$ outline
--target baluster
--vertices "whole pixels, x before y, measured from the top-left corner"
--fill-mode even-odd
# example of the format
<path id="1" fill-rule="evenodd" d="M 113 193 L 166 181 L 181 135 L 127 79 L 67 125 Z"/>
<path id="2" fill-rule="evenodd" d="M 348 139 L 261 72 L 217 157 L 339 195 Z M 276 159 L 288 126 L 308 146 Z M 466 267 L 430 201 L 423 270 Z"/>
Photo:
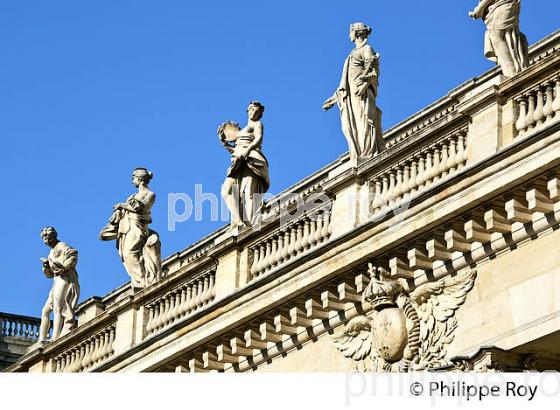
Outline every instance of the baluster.
<path id="1" fill-rule="evenodd" d="M 147 305 L 146 307 L 148 311 L 148 319 L 146 325 L 146 331 L 148 334 L 151 333 L 152 329 L 153 329 L 153 325 L 155 317 L 155 313 L 154 306 L 152 305 Z"/>
<path id="2" fill-rule="evenodd" d="M 61 360 L 61 365 L 60 372 L 62 373 L 66 372 L 70 363 L 69 362 L 70 358 L 68 354 L 67 355 L 66 353 L 62 355 Z"/>
<path id="3" fill-rule="evenodd" d="M 462 134 L 463 155 L 462 164 L 463 168 L 467 163 L 469 154 L 468 153 L 468 131 L 463 131 Z"/>
<path id="4" fill-rule="evenodd" d="M 452 135 L 449 140 L 449 155 L 447 165 L 448 171 L 449 169 L 449 174 L 453 173 L 457 168 L 456 158 L 457 142 L 457 135 Z"/>
<path id="5" fill-rule="evenodd" d="M 72 361 L 71 372 L 74 373 L 78 372 L 80 359 L 79 348 L 79 346 L 77 346 L 72 349 Z"/>
<path id="6" fill-rule="evenodd" d="M 186 312 L 188 305 L 188 301 L 187 286 L 183 285 L 176 291 L 179 295 L 180 304 L 179 302 L 178 304 L 178 308 L 176 314 L 176 318 L 178 319 L 184 316 Z"/>
<path id="7" fill-rule="evenodd" d="M 278 248 L 278 240 L 277 236 L 273 236 L 271 239 L 271 243 L 272 243 L 271 247 L 270 264 L 271 267 L 275 267 L 278 263 L 276 256 Z"/>
<path id="8" fill-rule="evenodd" d="M 395 196 L 395 200 L 398 205 L 402 199 L 403 190 L 402 185 L 403 187 L 403 170 L 401 165 L 398 165 L 396 171 L 396 175 Z"/>
<path id="9" fill-rule="evenodd" d="M 78 367 L 79 371 L 85 371 L 85 369 L 83 365 L 82 366 L 83 360 L 84 356 L 85 358 L 86 351 L 86 347 L 85 343 L 82 343 L 79 348 L 80 355 L 80 359 L 78 363 Z"/>
<path id="10" fill-rule="evenodd" d="M 253 248 L 252 254 L 253 252 L 253 262 L 250 271 L 252 277 L 255 277 L 257 272 L 258 265 L 260 256 L 260 245 L 258 245 Z"/>
<path id="11" fill-rule="evenodd" d="M 552 103 L 552 111 L 554 111 L 554 118 L 556 118 L 560 116 L 560 76 L 559 76 L 553 79 L 553 81 L 555 85 L 554 92 L 554 100 Z"/>
<path id="12" fill-rule="evenodd" d="M 63 370 L 63 356 L 60 356 L 55 359 L 56 366 L 55 367 L 55 373 L 61 373 Z"/>
<path id="13" fill-rule="evenodd" d="M 410 166 L 409 161 L 405 162 L 403 167 L 404 169 L 403 177 L 402 192 L 402 200 L 406 200 L 410 194 L 409 188 L 410 182 Z"/>
<path id="14" fill-rule="evenodd" d="M 266 240 L 266 258 L 263 265 L 263 272 L 267 270 L 271 267 L 272 263 L 272 248 L 273 244 L 271 239 Z"/>
<path id="15" fill-rule="evenodd" d="M 287 261 L 290 257 L 289 247 L 291 246 L 290 239 L 290 229 L 286 228 L 284 232 L 283 249 L 282 253 L 282 257 L 283 261 Z"/>
<path id="16" fill-rule="evenodd" d="M 162 316 L 162 327 L 165 327 L 168 323 L 169 319 L 169 315 L 171 308 L 171 301 L 170 294 L 166 294 L 164 297 L 164 306 L 165 306 L 163 315 Z"/>
<path id="17" fill-rule="evenodd" d="M 170 322 L 174 322 L 179 316 L 179 312 L 181 307 L 182 300 L 181 302 L 181 296 L 180 289 L 175 289 L 173 292 L 173 301 L 174 299 L 173 308 L 170 314 Z"/>
<path id="18" fill-rule="evenodd" d="M 155 332 L 159 328 L 161 312 L 160 309 L 161 309 L 159 300 L 152 303 L 154 304 L 153 305 L 154 313 L 154 317 L 153 321 L 151 325 L 151 332 Z"/>
<path id="19" fill-rule="evenodd" d="M 188 306 L 187 314 L 189 314 L 193 312 L 196 308 L 196 296 L 198 291 L 197 287 L 199 286 L 195 280 L 188 285 L 189 286 L 190 296 L 190 300 Z"/>
<path id="20" fill-rule="evenodd" d="M 295 248 L 297 240 L 297 229 L 295 225 L 291 225 L 289 228 L 290 236 L 289 246 L 288 248 L 289 256 L 290 258 L 296 254 L 296 252 Z"/>
<path id="21" fill-rule="evenodd" d="M 458 135 L 457 144 L 457 152 L 456 157 L 457 169 L 459 170 L 463 168 L 464 167 L 464 163 L 463 158 L 465 149 L 464 146 L 464 132 L 460 132 Z"/>
<path id="22" fill-rule="evenodd" d="M 429 187 L 431 184 L 433 180 L 432 174 L 433 168 L 433 155 L 432 151 L 429 147 L 426 151 L 425 175 L 425 187 Z"/>
<path id="23" fill-rule="evenodd" d="M 165 317 L 166 313 L 166 310 L 165 297 L 161 297 L 157 302 L 158 308 L 158 314 L 157 319 L 155 325 L 156 325 L 154 330 L 159 331 L 164 324 Z"/>
<path id="24" fill-rule="evenodd" d="M 112 332 L 111 328 L 108 328 L 103 331 L 104 336 L 103 355 L 102 360 L 108 359 L 109 355 L 110 348 L 111 332 Z"/>
<path id="25" fill-rule="evenodd" d="M 536 104 L 534 114 L 534 119 L 536 123 L 536 126 L 541 126 L 544 122 L 545 117 L 543 111 L 544 113 L 544 95 L 543 91 L 541 87 L 537 87 L 536 89 L 535 87 L 536 97 Z"/>
<path id="26" fill-rule="evenodd" d="M 323 218 L 323 227 L 322 234 L 323 240 L 325 240 L 329 238 L 332 233 L 331 218 L 331 211 L 327 209 L 324 209 Z"/>
<path id="27" fill-rule="evenodd" d="M 204 302 L 203 297 L 204 299 L 205 286 L 204 277 L 202 276 L 200 276 L 198 280 L 199 286 L 198 285 L 199 302 L 197 305 L 198 310 L 204 306 Z"/>
<path id="28" fill-rule="evenodd" d="M 106 343 L 107 342 L 106 337 L 105 331 L 102 331 L 99 335 L 99 347 L 98 362 L 99 362 L 103 361 L 106 355 L 107 348 Z"/>
<path id="29" fill-rule="evenodd" d="M 309 235 L 308 239 L 309 247 L 314 247 L 316 243 L 315 237 L 316 235 L 316 230 L 317 226 L 316 215 L 312 213 L 309 217 Z"/>
<path id="30" fill-rule="evenodd" d="M 88 340 L 87 340 L 83 342 L 84 349 L 84 353 L 80 364 L 81 366 L 81 368 L 86 369 L 89 365 L 90 348 L 90 344 Z"/>
<path id="31" fill-rule="evenodd" d="M 320 210 L 315 213 L 316 221 L 316 225 L 315 242 L 316 244 L 320 244 L 323 240 L 322 234 L 323 226 L 323 216 L 324 210 Z"/>
<path id="32" fill-rule="evenodd" d="M 411 195 L 412 195 L 417 192 L 417 178 L 418 176 L 417 171 L 418 161 L 417 163 L 417 158 L 414 156 L 411 161 L 411 174 L 410 178 L 409 189 L 408 189 Z"/>
<path id="33" fill-rule="evenodd" d="M 67 370 L 68 372 L 73 373 L 76 371 L 76 360 L 77 356 L 76 349 L 74 348 L 72 348 L 70 352 L 70 364 Z"/>
<path id="34" fill-rule="evenodd" d="M 202 283 L 200 282 L 200 278 L 195 281 L 195 285 L 193 291 L 195 296 L 194 299 L 194 304 L 193 311 L 198 309 L 201 305 L 200 294 L 201 296 L 202 290 Z"/>
<path id="35" fill-rule="evenodd" d="M 63 357 L 64 363 L 62 370 L 62 372 L 66 373 L 71 372 L 72 358 L 72 352 L 70 351 L 65 353 L 64 353 Z"/>
<path id="36" fill-rule="evenodd" d="M 94 365 L 99 361 L 100 357 L 99 358 L 100 348 L 100 342 L 99 335 L 94 335 L 90 340 L 93 345 L 92 350 L 93 351 L 92 358 L 92 364 Z"/>
<path id="37" fill-rule="evenodd" d="M 386 205 L 390 207 L 394 207 L 395 198 L 396 178 L 396 173 L 394 169 L 389 170 L 389 187 L 387 197 L 387 201 Z"/>
<path id="38" fill-rule="evenodd" d="M 266 259 L 266 244 L 262 242 L 258 244 L 259 254 L 259 258 L 256 269 L 255 276 L 257 276 L 264 270 L 264 266 Z"/>
<path id="39" fill-rule="evenodd" d="M 209 281 L 210 297 L 210 301 L 212 301 L 214 300 L 216 295 L 215 278 L 215 273 L 213 272 L 212 271 L 209 275 Z"/>
<path id="40" fill-rule="evenodd" d="M 204 287 L 204 291 L 202 299 L 202 302 L 203 306 L 206 306 L 210 300 L 211 294 L 209 279 L 209 274 L 205 274 L 203 279 Z"/>
<path id="41" fill-rule="evenodd" d="M 560 116 L 560 76 L 558 76 L 554 79 L 555 85 L 555 96 L 552 107 L 556 117 Z"/>
<path id="42" fill-rule="evenodd" d="M 201 278 L 202 289 L 200 298 L 202 307 L 206 305 L 207 303 L 208 294 L 209 288 L 209 283 L 208 279 L 207 274 L 204 274 Z"/>
<path id="43" fill-rule="evenodd" d="M 302 245 L 304 249 L 304 250 L 308 250 L 310 247 L 309 239 L 310 233 L 310 221 L 308 217 L 306 216 L 303 220 L 304 234 L 302 240 Z"/>
<path id="44" fill-rule="evenodd" d="M 191 285 L 187 283 L 187 284 L 183 286 L 183 288 L 186 294 L 184 303 L 183 304 L 181 315 L 184 316 L 188 315 L 190 312 L 190 307 L 193 300 L 192 286 Z"/>
<path id="45" fill-rule="evenodd" d="M 535 96 L 532 91 L 531 91 L 527 93 L 528 103 L 527 118 L 526 116 L 527 129 L 531 129 L 534 128 L 536 122 L 535 119 L 534 115 L 535 109 Z"/>
<path id="46" fill-rule="evenodd" d="M 303 235 L 303 226 L 302 221 L 298 221 L 297 224 L 297 231 L 295 247 L 295 253 L 296 255 L 300 253 L 303 249 L 302 243 Z"/>
<path id="47" fill-rule="evenodd" d="M 74 365 L 76 358 L 76 354 L 75 349 L 71 349 L 69 353 L 69 364 L 67 368 L 67 371 L 71 373 L 74 372 Z"/>
<path id="48" fill-rule="evenodd" d="M 527 126 L 527 101 L 526 96 L 521 96 L 516 99 L 516 101 L 519 107 L 519 116 L 516 122 L 516 128 L 520 133 L 526 130 Z"/>
<path id="49" fill-rule="evenodd" d="M 284 238 L 283 232 L 279 232 L 278 235 L 277 239 L 278 243 L 278 246 L 275 257 L 276 260 L 278 265 L 279 265 L 283 262 Z"/>
<path id="50" fill-rule="evenodd" d="M 448 153 L 449 146 L 448 141 L 444 140 L 441 143 L 441 161 L 439 169 L 440 178 L 442 179 L 445 178 L 448 174 L 448 166 L 447 168 L 449 156 Z"/>
<path id="51" fill-rule="evenodd" d="M 430 172 L 430 178 L 432 181 L 432 183 L 436 183 L 440 178 L 439 170 L 441 162 L 440 161 L 440 148 L 439 144 L 435 144 L 433 148 L 433 161 L 432 168 Z"/>
<path id="52" fill-rule="evenodd" d="M 388 201 L 389 180 L 387 174 L 384 174 L 381 178 L 381 193 L 379 196 L 379 208 L 377 209 L 381 210 L 384 209 L 388 202 Z"/>
<path id="53" fill-rule="evenodd" d="M 82 367 L 86 368 L 91 367 L 94 363 L 94 359 L 95 345 L 94 340 L 90 339 L 85 342 L 88 349 L 87 354 L 87 363 Z"/>
<path id="54" fill-rule="evenodd" d="M 113 344 L 114 342 L 116 330 L 115 326 L 111 326 L 109 329 L 109 338 L 107 346 L 107 357 L 110 357 L 114 352 Z"/>
<path id="55" fill-rule="evenodd" d="M 418 188 L 418 191 L 421 191 L 424 186 L 425 176 L 425 161 L 421 153 L 420 152 L 418 159 L 418 172 L 416 180 L 416 184 Z"/>
<path id="56" fill-rule="evenodd" d="M 554 116 L 553 106 L 553 102 L 554 82 L 551 80 L 544 83 L 546 101 L 543 110 L 543 114 L 545 118 L 545 121 L 550 121 Z"/>
<path id="57" fill-rule="evenodd" d="M 208 285 L 205 280 L 205 275 L 201 275 L 198 280 L 199 282 L 198 295 L 199 293 L 199 301 L 198 308 L 202 308 L 205 304 L 205 300 L 207 291 L 207 285 Z"/>
<path id="58" fill-rule="evenodd" d="M 374 194 L 371 206 L 372 211 L 374 214 L 380 209 L 381 205 L 382 197 L 381 199 L 382 191 L 382 184 L 381 180 L 378 176 L 373 182 L 374 186 Z"/>

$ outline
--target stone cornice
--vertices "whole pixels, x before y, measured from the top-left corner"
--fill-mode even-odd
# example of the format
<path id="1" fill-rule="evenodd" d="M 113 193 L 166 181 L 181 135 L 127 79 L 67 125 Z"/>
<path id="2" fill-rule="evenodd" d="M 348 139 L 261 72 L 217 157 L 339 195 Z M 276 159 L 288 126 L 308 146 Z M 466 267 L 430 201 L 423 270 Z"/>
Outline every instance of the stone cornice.
<path id="1" fill-rule="evenodd" d="M 379 234 L 383 235 L 391 224 L 392 216 L 384 220 L 368 222 L 348 233 L 318 247 L 315 251 L 274 270 L 264 276 L 209 306 L 204 310 L 175 324 L 135 346 L 128 352 L 104 364 L 101 369 L 117 370 L 126 365 L 125 358 L 132 358 L 135 353 L 145 355 L 151 350 L 149 346 L 156 348 L 192 332 L 219 317 L 221 322 L 227 321 L 229 315 L 239 317 L 238 313 L 229 313 L 237 309 L 248 310 L 247 303 L 252 303 L 259 298 L 255 293 L 265 296 L 267 292 L 291 281 L 299 281 L 303 286 L 298 287 L 298 293 L 301 294 L 342 272 L 333 268 L 320 282 L 310 278 L 308 280 L 298 279 L 298 275 L 310 276 L 311 271 L 321 271 L 320 266 L 333 257 L 340 258 L 348 251 L 356 251 L 356 242 L 366 244 L 376 237 L 376 242 L 381 241 Z M 433 198 L 437 192 L 441 192 L 453 185 L 460 186 L 467 183 L 471 190 L 459 189 L 459 196 L 467 196 L 481 190 L 475 187 L 487 178 L 493 178 L 498 168 L 505 169 L 510 165 L 499 163 L 512 157 L 513 152 L 518 152 L 543 141 L 544 136 L 558 131 L 560 126 L 556 125 L 539 134 L 533 135 L 498 153 L 484 164 L 479 163 L 465 169 L 460 173 L 425 192 L 413 201 L 406 217 L 409 225 L 414 225 L 414 217 L 432 207 Z M 376 255 L 386 254 L 390 248 L 399 247 L 399 241 L 392 240 L 388 246 L 380 246 L 364 253 L 364 258 L 339 267 L 345 271 L 361 265 L 368 260 L 375 259 Z M 462 204 L 466 211 L 488 200 L 488 194 L 482 193 L 486 195 L 474 202 Z M 412 282 L 409 291 L 430 279 L 425 277 L 418 277 Z M 202 339 L 190 348 L 202 346 L 218 335 L 214 334 L 207 339 Z M 427 225 L 409 234 L 416 236 L 434 227 Z M 412 240 L 403 228 L 400 243 Z M 540 146 L 525 154 L 541 153 Z M 524 180 L 516 178 L 510 182 L 517 185 Z M 443 203 L 450 204 L 457 201 L 451 197 Z M 288 300 L 277 296 L 276 304 Z M 510 186 L 505 184 L 501 191 L 506 192 Z M 547 167 L 553 167 L 555 162 L 547 162 Z M 273 310 L 274 306 L 268 304 L 267 311 Z M 490 197 L 501 194 L 495 190 Z M 542 173 L 544 169 L 536 169 L 535 173 Z M 288 297 L 293 298 L 298 294 L 290 293 Z M 532 178 L 534 174 L 527 174 L 526 179 Z M 439 224 L 443 221 L 439 219 L 433 222 Z M 546 140 L 547 146 L 552 141 Z M 560 156 L 556 162 L 560 163 Z M 557 134 L 556 141 L 560 138 Z"/>

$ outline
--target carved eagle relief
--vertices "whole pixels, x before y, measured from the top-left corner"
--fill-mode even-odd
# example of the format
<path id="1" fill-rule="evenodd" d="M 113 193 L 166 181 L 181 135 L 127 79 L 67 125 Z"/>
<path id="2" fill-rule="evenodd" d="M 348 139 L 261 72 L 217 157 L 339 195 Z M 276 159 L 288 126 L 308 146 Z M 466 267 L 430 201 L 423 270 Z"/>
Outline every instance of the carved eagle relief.
<path id="1" fill-rule="evenodd" d="M 454 340 L 454 332 L 457 326 L 456 311 L 465 301 L 468 293 L 473 287 L 477 272 L 471 270 L 433 282 L 422 285 L 408 294 L 397 281 L 392 279 L 382 270 L 370 265 L 369 272 L 372 278 L 362 295 L 364 301 L 370 303 L 373 309 L 367 316 L 361 315 L 350 320 L 341 334 L 334 337 L 334 343 L 344 356 L 355 361 L 358 371 L 385 371 L 398 372 L 428 369 L 444 365 L 448 346 Z"/>

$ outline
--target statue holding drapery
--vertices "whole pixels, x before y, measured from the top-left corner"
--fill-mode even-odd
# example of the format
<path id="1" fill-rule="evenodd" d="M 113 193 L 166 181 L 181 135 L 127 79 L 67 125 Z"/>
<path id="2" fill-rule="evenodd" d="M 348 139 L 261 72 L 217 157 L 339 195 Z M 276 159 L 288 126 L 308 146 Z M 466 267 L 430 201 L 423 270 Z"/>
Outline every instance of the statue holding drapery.
<path id="1" fill-rule="evenodd" d="M 340 111 L 342 130 L 347 141 L 351 160 L 356 163 L 360 160 L 371 158 L 385 149 L 385 145 L 382 138 L 381 119 L 381 113 L 376 104 L 376 98 L 378 94 L 379 66 L 379 56 L 368 43 L 368 38 L 372 31 L 370 27 L 362 23 L 355 23 L 350 26 L 350 40 L 355 43 L 355 47 L 351 52 L 344 64 L 341 80 L 339 85 L 333 96 L 326 100 L 322 106 L 325 111 L 337 104 Z"/>
<path id="2" fill-rule="evenodd" d="M 116 240 L 117 249 L 127 272 L 131 278 L 132 289 L 142 289 L 161 279 L 161 244 L 158 233 L 148 227 L 152 221 L 151 209 L 155 202 L 156 194 L 149 189 L 148 184 L 154 175 L 145 168 L 137 168 L 133 171 L 132 180 L 133 184 L 138 190 L 123 203 L 119 203 L 113 206 L 113 213 L 108 223 L 100 233 L 100 239 L 105 241 Z"/>
<path id="3" fill-rule="evenodd" d="M 485 34 L 484 49 L 485 57 L 501 66 L 504 77 L 512 77 L 529 66 L 528 50 L 528 42 L 526 36 L 519 30 L 520 4 L 520 0 L 480 0 L 478 6 L 468 14 L 474 19 L 481 19 L 485 22 L 487 29 Z"/>
<path id="4" fill-rule="evenodd" d="M 264 129 L 261 119 L 264 113 L 264 107 L 259 101 L 251 101 L 247 109 L 248 118 L 246 127 L 240 128 L 237 123 L 230 121 L 223 123 L 218 129 L 218 135 L 221 142 L 231 155 L 231 164 L 227 172 L 226 178 L 222 186 L 221 194 L 231 214 L 231 228 L 234 230 L 253 225 L 262 204 L 263 196 L 268 190 L 270 183 L 268 170 L 269 166 L 266 158 L 262 152 L 262 145 Z"/>

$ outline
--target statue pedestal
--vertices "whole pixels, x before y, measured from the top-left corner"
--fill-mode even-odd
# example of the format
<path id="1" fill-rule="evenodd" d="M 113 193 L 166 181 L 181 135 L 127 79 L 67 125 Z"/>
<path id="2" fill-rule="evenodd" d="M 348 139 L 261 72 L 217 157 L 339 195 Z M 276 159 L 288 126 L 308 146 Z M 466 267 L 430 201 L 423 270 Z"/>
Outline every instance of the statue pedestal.
<path id="1" fill-rule="evenodd" d="M 33 351 L 44 347 L 50 343 L 50 341 L 37 341 L 37 342 L 28 347 L 26 351 L 26 354 L 28 354 Z"/>

